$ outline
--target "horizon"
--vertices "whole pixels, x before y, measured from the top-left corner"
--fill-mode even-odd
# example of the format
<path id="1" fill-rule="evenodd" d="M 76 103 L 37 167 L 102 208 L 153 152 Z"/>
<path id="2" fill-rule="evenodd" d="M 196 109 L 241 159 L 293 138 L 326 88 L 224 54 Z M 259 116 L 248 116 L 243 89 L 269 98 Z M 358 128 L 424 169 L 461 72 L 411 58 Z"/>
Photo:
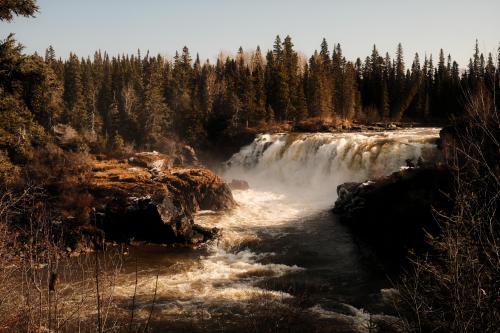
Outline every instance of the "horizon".
<path id="1" fill-rule="evenodd" d="M 80 4 L 74 1 L 41 0 L 36 18 L 17 18 L 11 23 L 0 24 L 2 34 L 13 32 L 28 53 L 44 54 L 46 48 L 52 45 L 58 58 L 66 59 L 71 52 L 83 58 L 90 57 L 97 51 L 105 52 L 112 56 L 136 54 L 138 49 L 143 53 L 158 54 L 170 58 L 186 45 L 193 57 L 198 53 L 202 61 L 214 62 L 220 54 L 235 55 L 240 46 L 247 52 L 253 52 L 259 45 L 264 52 L 271 49 L 276 35 L 285 36 L 290 35 L 297 51 L 308 58 L 318 49 L 323 38 L 327 40 L 330 49 L 339 42 L 347 60 L 363 59 L 370 54 L 374 44 L 382 56 L 387 52 L 393 57 L 399 42 L 402 46 L 407 67 L 413 60 L 414 54 L 418 53 L 421 59 L 431 54 L 435 60 L 441 49 L 463 68 L 467 66 L 469 58 L 473 55 L 476 38 L 479 43 L 480 52 L 487 56 L 489 52 L 496 58 L 500 40 L 495 34 L 500 26 L 500 22 L 494 19 L 494 13 L 500 11 L 500 3 L 484 0 L 472 4 L 443 1 L 433 5 L 435 10 L 428 12 L 419 8 L 427 9 L 432 2 L 427 0 L 417 4 L 388 0 L 378 5 L 364 1 L 355 4 L 342 1 L 331 3 L 317 1 L 313 4 L 303 4 L 299 1 L 288 1 L 286 10 L 280 7 L 281 0 L 266 4 L 260 0 L 247 7 L 241 4 L 231 4 L 226 0 L 217 0 L 215 5 L 210 5 L 197 0 L 182 4 L 152 0 L 147 5 L 114 0 L 103 3 L 93 0 Z M 492 7 L 479 17 L 469 17 L 470 9 Z M 452 16 L 440 14 L 452 4 L 454 9 Z M 284 18 L 279 22 L 273 21 L 274 14 L 279 11 Z M 448 27 L 437 34 L 429 35 L 441 25 Z M 210 32 L 200 31 L 198 27 L 210 24 Z M 196 25 L 184 24 L 187 18 L 200 23 Z M 311 14 L 306 11 L 307 6 L 315 6 Z M 388 19 L 392 19 L 391 24 L 377 24 Z M 412 10 L 412 15 L 407 19 L 404 12 Z M 417 26 L 417 22 L 427 22 L 425 26 Z M 254 25 L 254 17 L 258 17 L 258 25 Z M 243 9 L 247 15 L 240 17 Z M 93 24 L 87 22 L 90 16 Z M 219 12 L 223 6 L 225 13 Z M 269 7 L 265 12 L 263 6 Z M 112 15 L 118 9 L 118 14 Z"/>

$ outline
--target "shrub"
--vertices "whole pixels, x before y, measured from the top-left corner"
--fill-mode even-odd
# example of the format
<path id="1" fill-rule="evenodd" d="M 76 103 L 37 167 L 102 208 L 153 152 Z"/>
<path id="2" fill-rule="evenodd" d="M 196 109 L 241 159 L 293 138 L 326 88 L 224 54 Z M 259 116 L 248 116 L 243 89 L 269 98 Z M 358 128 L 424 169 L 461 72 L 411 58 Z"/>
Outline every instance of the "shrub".
<path id="1" fill-rule="evenodd" d="M 500 198 L 500 123 L 496 109 L 491 97 L 482 91 L 469 99 L 468 117 L 451 132 L 453 139 L 447 140 L 448 162 L 455 172 L 455 206 L 449 214 L 435 215 L 441 227 L 441 234 L 437 237 L 428 239 L 434 253 L 413 260 L 412 271 L 401 280 L 400 289 L 407 322 L 407 330 L 413 332 L 497 332 L 500 321 L 500 224 L 499 220 Z"/>

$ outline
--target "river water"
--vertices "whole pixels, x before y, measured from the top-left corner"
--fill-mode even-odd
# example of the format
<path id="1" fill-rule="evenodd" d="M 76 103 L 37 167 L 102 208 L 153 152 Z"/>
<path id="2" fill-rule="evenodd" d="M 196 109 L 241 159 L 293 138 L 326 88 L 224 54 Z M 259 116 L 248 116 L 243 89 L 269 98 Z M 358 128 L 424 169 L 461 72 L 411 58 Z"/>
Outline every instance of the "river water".
<path id="1" fill-rule="evenodd" d="M 131 249 L 115 287 L 116 296 L 123 301 L 123 308 L 128 309 L 132 294 L 136 294 L 135 308 L 137 318 L 147 317 L 154 301 L 154 312 L 150 326 L 155 331 L 175 332 L 192 331 L 250 332 L 281 331 L 369 332 L 373 321 L 395 322 L 394 312 L 390 305 L 391 285 L 387 268 L 364 244 L 357 242 L 346 227 L 338 222 L 331 210 L 337 196 L 336 186 L 349 181 L 366 181 L 371 178 L 387 175 L 406 166 L 406 159 L 430 161 L 436 157 L 436 142 L 439 132 L 437 128 L 417 128 L 390 132 L 331 134 L 286 134 L 260 135 L 251 145 L 244 147 L 228 161 L 221 175 L 225 180 L 242 179 L 249 183 L 250 189 L 232 191 L 239 206 L 230 211 L 221 213 L 201 211 L 195 219 L 200 225 L 222 227 L 222 238 L 196 249 L 172 248 L 157 246 L 143 246 Z"/>

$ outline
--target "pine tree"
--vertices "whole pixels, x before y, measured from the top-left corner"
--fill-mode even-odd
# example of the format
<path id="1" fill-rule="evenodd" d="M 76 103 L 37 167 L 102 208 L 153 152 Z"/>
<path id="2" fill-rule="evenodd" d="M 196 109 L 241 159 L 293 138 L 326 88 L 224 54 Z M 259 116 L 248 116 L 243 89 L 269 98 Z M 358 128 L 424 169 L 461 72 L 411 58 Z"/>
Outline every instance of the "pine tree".
<path id="1" fill-rule="evenodd" d="M 342 117 L 349 120 L 354 119 L 359 108 L 359 95 L 357 87 L 356 76 L 354 65 L 350 62 L 346 63 L 344 78 L 342 88 L 343 88 L 342 95 L 343 96 Z"/>
<path id="2" fill-rule="evenodd" d="M 87 124 L 83 96 L 80 61 L 75 54 L 70 54 L 69 58 L 65 65 L 64 74 L 64 94 L 63 96 L 66 108 L 64 116 L 65 121 L 75 128 L 77 129 L 81 129 L 85 128 Z"/>
<path id="3" fill-rule="evenodd" d="M 63 113 L 64 107 L 62 100 L 63 92 L 63 84 L 54 72 L 51 67 L 47 66 L 41 57 L 32 56 L 26 59 L 31 64 L 25 67 L 30 71 L 24 75 L 26 76 L 24 87 L 24 99 L 28 107 L 33 114 L 37 122 L 41 124 L 45 129 L 49 130 L 56 124 Z"/>
<path id="4" fill-rule="evenodd" d="M 215 94 L 216 84 L 216 74 L 214 69 L 208 61 L 203 65 L 201 75 L 201 90 L 200 94 L 202 113 L 202 117 L 206 120 L 211 113 L 212 113 Z"/>
<path id="5" fill-rule="evenodd" d="M 144 90 L 141 97 L 140 106 L 141 111 L 139 120 L 141 131 L 142 144 L 153 148 L 157 147 L 170 128 L 171 122 L 171 112 L 165 102 L 162 91 L 162 74 L 160 65 L 155 58 L 144 60 L 144 83 L 143 81 Z"/>
<path id="6" fill-rule="evenodd" d="M 321 60 L 322 66 L 326 69 L 324 70 L 330 71 L 331 69 L 331 63 L 330 52 L 328 46 L 328 44 L 325 38 L 323 38 L 320 48 L 320 52 L 319 54 L 321 58 Z"/>
<path id="7" fill-rule="evenodd" d="M 305 89 L 303 84 L 299 84 L 296 91 L 294 106 L 295 110 L 294 114 L 294 118 L 296 121 L 300 121 L 306 119 L 309 115 L 309 114 L 306 95 L 305 93 Z M 305 80 L 300 78 L 299 77 L 299 82 L 303 82 Z"/>
<path id="8" fill-rule="evenodd" d="M 403 52 L 402 44 L 400 43 L 399 43 L 397 48 L 396 55 L 396 62 L 395 75 L 396 81 L 397 83 L 401 83 L 404 81 L 405 77 L 405 68 Z"/>
<path id="9" fill-rule="evenodd" d="M 25 57 L 22 53 L 22 48 L 10 34 L 6 39 L 0 42 L 0 151 L 2 162 L 0 169 L 0 175 L 2 179 L 6 172 L 5 164 L 9 170 L 13 170 L 13 164 L 27 163 L 33 156 L 33 146 L 42 144 L 45 140 L 45 131 L 35 119 L 33 113 L 37 109 L 29 109 L 35 107 L 33 101 L 39 99 L 34 96 L 45 92 L 43 82 L 41 86 L 38 80 L 39 76 L 32 74 L 41 73 L 43 78 L 46 68 L 41 58 L 35 56 Z M 41 105 L 40 110 L 46 109 L 47 105 Z"/>
<path id="10" fill-rule="evenodd" d="M 299 114 L 304 112 L 304 102 L 299 99 L 304 98 L 303 93 L 298 90 L 302 90 L 299 84 L 298 54 L 293 49 L 293 44 L 290 36 L 287 36 L 283 43 L 284 61 L 287 83 L 286 82 L 287 88 L 287 105 L 286 120 L 296 120 L 302 116 Z M 298 95 L 302 94 L 302 96 Z"/>
<path id="11" fill-rule="evenodd" d="M 261 51 L 259 46 L 258 46 L 252 60 L 253 67 L 252 76 L 253 86 L 255 91 L 255 95 L 254 106 L 255 104 L 254 121 L 259 122 L 266 118 L 266 102 L 265 79 L 265 73 L 263 61 Z"/>
<path id="12" fill-rule="evenodd" d="M 266 58 L 267 64 L 265 74 L 266 99 L 273 110 L 274 118 L 280 121 L 286 120 L 289 102 L 288 80 L 284 60 L 284 54 L 281 41 L 280 36 L 276 36 L 273 50 L 267 53 Z"/>
<path id="13" fill-rule="evenodd" d="M 279 121 L 287 120 L 289 105 L 289 97 L 290 99 L 287 73 L 285 63 L 285 57 L 281 41 L 279 34 L 276 38 L 272 54 L 273 59 L 271 73 L 272 78 L 271 81 L 273 85 L 272 91 L 274 92 L 273 98 L 267 100 L 269 100 L 274 111 L 275 118 Z"/>
<path id="14" fill-rule="evenodd" d="M 343 117 L 347 112 L 344 108 L 346 102 L 344 94 L 346 87 L 344 87 L 345 81 L 344 73 L 345 69 L 345 60 L 342 55 L 342 52 L 340 44 L 337 44 L 334 49 L 332 53 L 331 68 L 331 75 L 328 79 L 330 88 L 331 86 L 332 96 L 332 101 L 333 113 Z"/>
<path id="15" fill-rule="evenodd" d="M 323 63 L 324 58 L 316 51 L 310 59 L 309 62 L 308 91 L 307 95 L 309 112 L 311 116 L 319 117 L 321 120 L 332 116 L 332 99 L 330 83 L 327 79 L 327 73 L 325 73 Z"/>
<path id="16" fill-rule="evenodd" d="M 50 65 L 56 61 L 56 54 L 54 49 L 52 45 L 51 45 L 46 49 L 45 56 L 45 62 Z"/>
<path id="17" fill-rule="evenodd" d="M 255 103 L 254 105 L 255 97 L 254 88 L 252 78 L 249 67 L 245 63 L 243 49 L 240 47 L 237 58 L 238 65 L 237 84 L 237 94 L 242 106 L 242 115 L 241 124 L 248 127 L 251 122 L 253 122 L 255 110 Z"/>

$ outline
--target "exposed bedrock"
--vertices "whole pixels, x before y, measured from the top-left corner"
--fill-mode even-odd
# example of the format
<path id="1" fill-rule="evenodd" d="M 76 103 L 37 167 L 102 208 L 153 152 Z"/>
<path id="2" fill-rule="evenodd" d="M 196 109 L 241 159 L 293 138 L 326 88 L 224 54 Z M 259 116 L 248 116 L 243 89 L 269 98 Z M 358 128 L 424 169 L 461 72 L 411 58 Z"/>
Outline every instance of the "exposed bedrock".
<path id="1" fill-rule="evenodd" d="M 94 220 L 98 230 L 102 231 L 106 241 L 126 242 L 132 240 L 151 242 L 165 244 L 178 244 L 195 245 L 212 238 L 219 233 L 217 229 L 207 229 L 194 224 L 193 217 L 197 210 L 211 210 L 218 211 L 234 207 L 235 203 L 230 188 L 216 175 L 208 169 L 196 167 L 175 167 L 168 156 L 157 153 L 139 153 L 125 160 L 107 160 L 94 162 L 91 178 L 88 185 L 88 192 L 92 195 L 94 209 L 89 219 L 91 226 Z M 89 226 L 83 226 L 82 230 L 89 229 Z"/>
<path id="2" fill-rule="evenodd" d="M 424 167 L 422 168 L 411 168 L 396 172 L 386 177 L 363 183 L 346 183 L 338 186 L 337 190 L 338 196 L 333 211 L 340 216 L 341 221 L 345 223 L 360 237 L 378 249 L 396 254 L 405 254 L 408 249 L 425 250 L 425 233 L 435 234 L 438 230 L 438 226 L 434 216 L 436 212 L 448 209 L 451 203 L 448 195 L 452 192 L 453 180 L 451 172 L 445 167 Z"/>

